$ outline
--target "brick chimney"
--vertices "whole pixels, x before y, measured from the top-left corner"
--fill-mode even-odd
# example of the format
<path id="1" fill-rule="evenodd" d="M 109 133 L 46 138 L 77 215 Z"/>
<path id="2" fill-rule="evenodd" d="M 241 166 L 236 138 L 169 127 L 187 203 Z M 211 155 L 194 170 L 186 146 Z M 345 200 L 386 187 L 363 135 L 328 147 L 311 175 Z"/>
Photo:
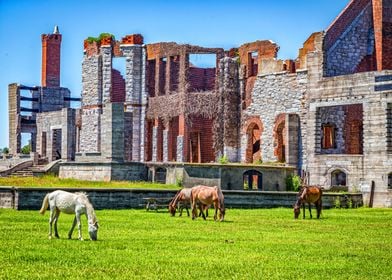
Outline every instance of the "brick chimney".
<path id="1" fill-rule="evenodd" d="M 60 52 L 62 35 L 60 34 L 57 26 L 55 26 L 53 34 L 41 34 L 42 44 L 42 68 L 41 83 L 42 87 L 60 87 Z"/>

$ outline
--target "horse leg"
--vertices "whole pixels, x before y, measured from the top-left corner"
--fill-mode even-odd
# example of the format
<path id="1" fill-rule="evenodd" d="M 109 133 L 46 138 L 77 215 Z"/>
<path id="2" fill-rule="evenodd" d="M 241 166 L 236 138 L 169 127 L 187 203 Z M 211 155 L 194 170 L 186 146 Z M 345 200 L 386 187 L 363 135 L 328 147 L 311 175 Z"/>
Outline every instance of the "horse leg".
<path id="1" fill-rule="evenodd" d="M 317 203 L 316 208 L 317 206 L 317 219 L 319 219 L 321 214 L 322 203 L 321 198 Z"/>
<path id="2" fill-rule="evenodd" d="M 183 206 L 181 203 L 179 206 L 179 210 L 180 214 L 179 212 L 179 217 L 183 216 L 182 215 L 183 210 Z"/>
<path id="3" fill-rule="evenodd" d="M 188 206 L 184 206 L 186 207 L 187 214 L 188 218 L 190 216 Z"/>
<path id="4" fill-rule="evenodd" d="M 305 201 L 302 206 L 303 208 L 303 219 L 305 219 L 305 213 L 306 207 L 305 203 L 306 205 Z"/>
<path id="5" fill-rule="evenodd" d="M 73 231 L 77 223 L 77 220 L 75 215 L 73 222 L 73 223 L 70 230 L 68 234 L 68 239 L 71 239 Z"/>
<path id="6" fill-rule="evenodd" d="M 50 240 L 52 237 L 52 227 L 55 215 L 55 211 L 51 209 L 50 208 L 49 224 L 49 233 L 48 235 Z"/>
<path id="7" fill-rule="evenodd" d="M 199 207 L 200 213 L 202 216 L 205 221 L 206 219 L 206 217 L 203 210 L 203 204 L 199 204 Z"/>
<path id="8" fill-rule="evenodd" d="M 54 220 L 54 224 L 55 236 L 57 238 L 59 238 L 59 236 L 57 228 L 57 222 L 60 214 L 60 210 L 56 209 Z"/>
<path id="9" fill-rule="evenodd" d="M 196 218 L 197 214 L 196 203 L 192 201 L 191 205 L 192 215 L 192 220 Z"/>
<path id="10" fill-rule="evenodd" d="M 219 203 L 218 202 L 214 202 L 214 221 L 218 220 L 217 219 L 217 215 L 218 213 Z"/>
<path id="11" fill-rule="evenodd" d="M 78 229 L 78 239 L 82 241 L 83 241 L 81 227 L 82 227 L 81 224 L 80 213 L 76 213 L 76 216 L 75 217 L 77 221 Z"/>
<path id="12" fill-rule="evenodd" d="M 310 218 L 312 218 L 311 205 L 311 203 L 308 203 L 308 207 L 310 215 Z"/>

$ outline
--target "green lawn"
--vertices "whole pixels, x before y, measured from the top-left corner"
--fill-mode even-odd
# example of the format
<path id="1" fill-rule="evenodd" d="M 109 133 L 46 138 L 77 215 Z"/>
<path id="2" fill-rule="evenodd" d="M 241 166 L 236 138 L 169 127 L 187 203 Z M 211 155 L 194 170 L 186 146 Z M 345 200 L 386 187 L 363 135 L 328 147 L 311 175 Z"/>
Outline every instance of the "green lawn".
<path id="1" fill-rule="evenodd" d="M 179 187 L 174 185 L 145 182 L 116 181 L 105 182 L 101 181 L 87 181 L 72 179 L 61 179 L 55 176 L 47 175 L 40 177 L 8 177 L 0 178 L 0 186 L 35 187 L 43 187 L 66 188 L 70 187 L 89 188 L 137 188 L 160 189 L 179 189 Z"/>
<path id="2" fill-rule="evenodd" d="M 61 214 L 59 222 L 60 239 L 47 240 L 48 212 L 43 217 L 36 211 L 18 211 L 0 208 L 0 279 L 390 279 L 392 274 L 392 209 L 338 209 L 324 210 L 322 219 L 293 220 L 292 209 L 280 209 L 251 210 L 227 209 L 226 222 L 214 222 L 210 216 L 206 221 L 199 219 L 193 221 L 187 217 L 170 217 L 168 213 L 139 210 L 108 210 L 96 211 L 100 224 L 97 242 L 76 240 L 77 232 L 74 232 L 74 240 L 65 239 L 73 218 L 69 215 Z M 86 219 L 83 218 L 83 233 L 86 240 L 88 236 Z"/>

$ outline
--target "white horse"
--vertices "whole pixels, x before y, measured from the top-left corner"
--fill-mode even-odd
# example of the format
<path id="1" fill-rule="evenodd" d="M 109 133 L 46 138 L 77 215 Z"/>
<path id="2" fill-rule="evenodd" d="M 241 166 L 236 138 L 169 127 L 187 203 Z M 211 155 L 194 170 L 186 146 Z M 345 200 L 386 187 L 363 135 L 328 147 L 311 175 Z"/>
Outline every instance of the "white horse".
<path id="1" fill-rule="evenodd" d="M 77 223 L 78 225 L 78 239 L 83 241 L 81 230 L 81 222 L 80 218 L 82 214 L 86 215 L 88 222 L 88 230 L 91 240 L 97 240 L 98 222 L 92 205 L 88 199 L 86 193 L 71 193 L 61 190 L 57 190 L 46 195 L 43 201 L 42 206 L 40 210 L 40 214 L 44 214 L 49 205 L 50 209 L 49 226 L 49 239 L 53 238 L 52 237 L 52 225 L 54 221 L 55 238 L 59 238 L 57 227 L 57 221 L 61 211 L 67 214 L 75 214 L 73 224 L 68 234 L 68 238 L 71 239 L 72 233 Z"/>

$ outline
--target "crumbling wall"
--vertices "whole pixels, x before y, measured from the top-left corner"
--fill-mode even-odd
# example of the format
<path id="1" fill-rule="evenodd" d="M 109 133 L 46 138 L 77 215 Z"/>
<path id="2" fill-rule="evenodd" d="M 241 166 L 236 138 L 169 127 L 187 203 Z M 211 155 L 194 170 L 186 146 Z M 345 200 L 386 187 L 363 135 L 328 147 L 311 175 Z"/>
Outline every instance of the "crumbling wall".
<path id="1" fill-rule="evenodd" d="M 306 71 L 300 71 L 295 74 L 285 73 L 279 73 L 266 75 L 257 77 L 252 93 L 252 102 L 248 108 L 243 111 L 241 124 L 246 125 L 247 119 L 253 116 L 259 116 L 263 125 L 263 132 L 260 139 L 261 145 L 262 161 L 277 161 L 278 159 L 275 149 L 274 130 L 276 118 L 279 114 L 296 114 L 302 117 L 304 110 L 308 78 Z M 242 160 L 246 160 L 246 152 L 248 144 L 248 137 L 246 133 L 246 127 L 243 127 L 241 131 L 241 156 Z M 302 150 L 302 145 L 297 149 Z M 305 137 L 305 134 L 300 137 Z M 302 134 L 307 132 L 301 132 Z"/>
<path id="2" fill-rule="evenodd" d="M 328 77 L 355 73 L 359 71 L 371 71 L 375 70 L 375 66 L 373 57 L 375 54 L 375 37 L 373 23 L 373 14 L 371 1 L 367 0 L 358 0 L 351 3 L 347 8 L 336 20 L 329 28 L 326 32 L 324 43 L 325 58 L 324 75 Z"/>

